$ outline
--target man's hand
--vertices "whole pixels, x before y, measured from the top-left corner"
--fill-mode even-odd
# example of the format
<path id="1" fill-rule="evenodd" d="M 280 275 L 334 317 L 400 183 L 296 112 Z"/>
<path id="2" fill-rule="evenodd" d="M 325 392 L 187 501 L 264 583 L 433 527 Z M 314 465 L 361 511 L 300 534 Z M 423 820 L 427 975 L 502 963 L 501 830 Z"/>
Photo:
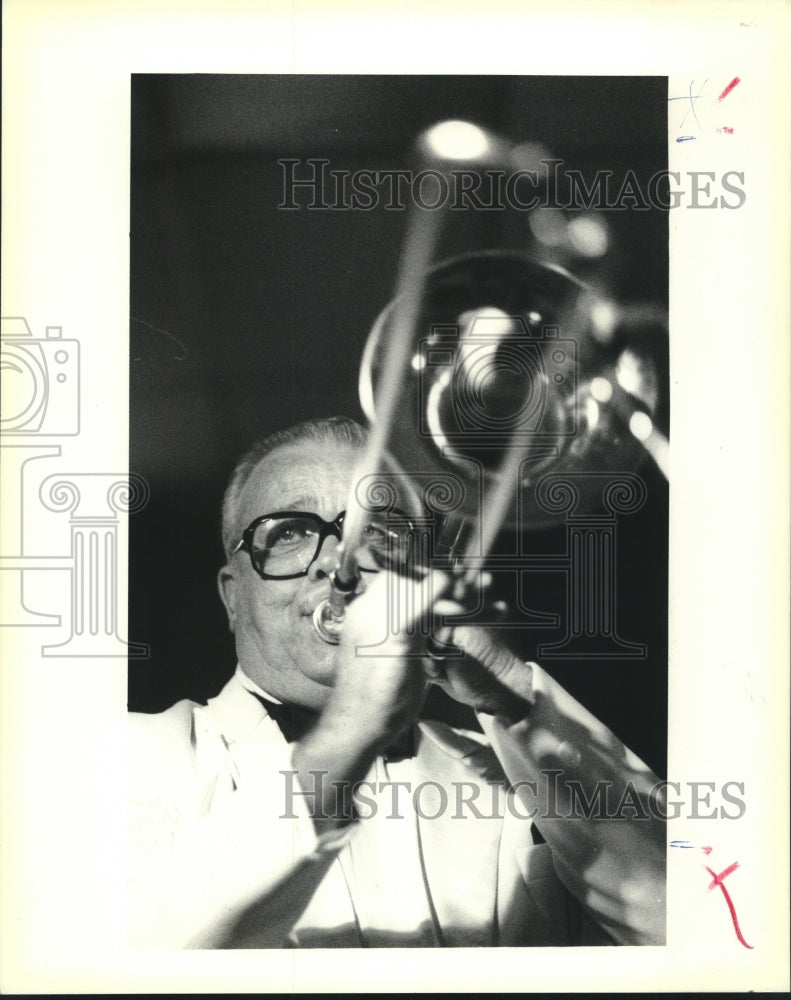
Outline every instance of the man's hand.
<path id="1" fill-rule="evenodd" d="M 323 813 L 341 822 L 349 817 L 351 787 L 365 778 L 375 757 L 417 718 L 426 692 L 425 650 L 431 607 L 448 586 L 448 576 L 436 572 L 421 581 L 382 571 L 366 591 L 349 604 L 336 657 L 333 689 L 316 725 L 294 749 L 293 764 L 308 780 L 309 771 L 322 770 L 329 778 L 323 783 L 329 797 L 323 805 Z"/>
<path id="2" fill-rule="evenodd" d="M 532 702 L 532 670 L 484 627 L 461 626 L 452 631 L 450 641 L 463 655 L 440 656 L 428 662 L 427 673 L 433 682 L 456 700 L 488 714 L 497 715 L 510 722 L 524 718 Z M 459 614 L 463 609 L 448 601 L 439 601 L 434 612 L 448 614 Z"/>
<path id="3" fill-rule="evenodd" d="M 333 691 L 322 715 L 323 720 L 337 719 L 344 727 L 347 739 L 368 740 L 380 750 L 413 721 L 420 709 L 425 692 L 426 677 L 423 662 L 432 606 L 448 585 L 448 576 L 436 573 L 422 580 L 415 580 L 388 572 L 381 572 L 370 587 L 348 607 L 337 657 Z"/>

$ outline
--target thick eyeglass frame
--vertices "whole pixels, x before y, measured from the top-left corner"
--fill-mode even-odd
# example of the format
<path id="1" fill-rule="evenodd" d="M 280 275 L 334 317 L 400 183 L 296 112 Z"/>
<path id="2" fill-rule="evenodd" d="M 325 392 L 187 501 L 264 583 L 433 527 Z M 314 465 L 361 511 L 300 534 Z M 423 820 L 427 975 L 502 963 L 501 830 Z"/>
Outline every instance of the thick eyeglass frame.
<path id="1" fill-rule="evenodd" d="M 343 524 L 347 511 L 341 511 L 333 521 L 327 521 L 313 512 L 289 510 L 270 512 L 255 518 L 244 531 L 241 539 L 231 552 L 231 557 L 242 550 L 248 554 L 253 569 L 260 578 L 266 580 L 290 580 L 306 576 L 310 568 L 319 556 L 326 538 L 332 535 L 341 541 Z M 315 554 L 303 571 L 282 575 L 269 574 L 258 568 L 256 564 L 252 546 L 255 531 L 261 523 L 270 519 L 289 518 L 307 518 L 317 525 L 319 532 Z M 397 517 L 410 531 L 414 526 L 405 513 L 399 510 L 389 512 Z M 361 571 L 374 573 L 378 570 L 359 567 Z"/>

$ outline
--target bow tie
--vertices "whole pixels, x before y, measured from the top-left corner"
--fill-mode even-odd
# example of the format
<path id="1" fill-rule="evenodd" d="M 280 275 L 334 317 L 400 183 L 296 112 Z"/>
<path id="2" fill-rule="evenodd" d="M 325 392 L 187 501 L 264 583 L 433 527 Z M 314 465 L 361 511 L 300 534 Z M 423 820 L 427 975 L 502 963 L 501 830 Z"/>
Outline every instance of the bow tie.
<path id="1" fill-rule="evenodd" d="M 287 742 L 291 743 L 302 738 L 312 726 L 318 717 L 318 713 L 289 704 L 282 703 L 278 704 L 255 693 L 256 698 L 264 707 L 269 715 L 277 724 Z"/>
<path id="2" fill-rule="evenodd" d="M 318 718 L 318 713 L 313 711 L 289 704 L 277 704 L 255 693 L 256 698 L 264 707 L 269 715 L 277 724 L 287 742 L 291 743 L 300 739 L 306 734 Z M 382 755 L 386 761 L 394 762 L 415 756 L 414 727 L 409 727 L 401 734 L 383 751 Z"/>
<path id="3" fill-rule="evenodd" d="M 421 718 L 445 722 L 450 725 L 481 731 L 480 725 L 473 710 L 452 700 L 438 688 L 432 685 L 421 712 Z M 278 726 L 287 742 L 291 743 L 302 738 L 317 720 L 318 713 L 301 707 L 288 704 L 278 704 L 254 692 L 255 696 Z M 382 756 L 386 761 L 393 762 L 413 757 L 416 751 L 415 726 L 409 726 L 383 751 Z"/>

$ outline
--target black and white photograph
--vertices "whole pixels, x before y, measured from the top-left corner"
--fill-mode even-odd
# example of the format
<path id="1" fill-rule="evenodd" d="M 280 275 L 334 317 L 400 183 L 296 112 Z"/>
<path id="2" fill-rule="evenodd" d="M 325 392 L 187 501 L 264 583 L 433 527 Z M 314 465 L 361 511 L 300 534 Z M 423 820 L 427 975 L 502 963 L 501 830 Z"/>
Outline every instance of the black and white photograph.
<path id="1" fill-rule="evenodd" d="M 149 639 L 150 657 L 130 662 L 133 935 L 150 947 L 403 947 L 663 944 L 667 678 L 668 209 L 673 183 L 667 171 L 665 78 L 246 76 L 133 77 L 130 334 L 130 468 L 150 485 L 149 505 L 131 522 L 130 635 Z"/>
<path id="2" fill-rule="evenodd" d="M 637 12 L 571 4 L 452 12 L 448 6 L 332 10 L 309 2 L 106 5 L 34 1 L 5 11 L 4 148 L 0 586 L 2 754 L 2 990 L 12 992 L 565 992 L 776 989 L 788 982 L 787 831 L 787 548 L 787 365 L 788 125 L 779 52 L 790 23 L 777 4 L 687 16 L 666 3 Z"/>

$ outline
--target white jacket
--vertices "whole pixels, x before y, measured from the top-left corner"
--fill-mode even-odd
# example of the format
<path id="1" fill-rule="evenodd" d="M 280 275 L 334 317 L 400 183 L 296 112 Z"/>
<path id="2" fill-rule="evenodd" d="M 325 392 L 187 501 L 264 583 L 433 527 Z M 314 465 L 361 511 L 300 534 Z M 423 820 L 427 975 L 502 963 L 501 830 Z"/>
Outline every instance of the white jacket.
<path id="1" fill-rule="evenodd" d="M 317 838 L 302 789 L 294 782 L 290 746 L 257 698 L 247 690 L 240 670 L 205 707 L 186 700 L 157 715 L 130 714 L 130 944 L 150 948 L 214 947 L 511 946 L 578 944 L 664 944 L 665 823 L 646 807 L 658 779 L 602 725 L 534 664 L 535 704 L 526 719 L 509 727 L 492 716 L 480 715 L 484 735 L 435 722 L 419 722 L 415 756 L 394 762 L 379 758 L 359 791 L 360 820 Z M 580 779 L 589 801 L 596 783 L 609 794 L 609 814 L 621 802 L 620 818 L 585 818 L 566 792 L 567 779 Z M 547 843 L 534 843 L 533 816 Z"/>

